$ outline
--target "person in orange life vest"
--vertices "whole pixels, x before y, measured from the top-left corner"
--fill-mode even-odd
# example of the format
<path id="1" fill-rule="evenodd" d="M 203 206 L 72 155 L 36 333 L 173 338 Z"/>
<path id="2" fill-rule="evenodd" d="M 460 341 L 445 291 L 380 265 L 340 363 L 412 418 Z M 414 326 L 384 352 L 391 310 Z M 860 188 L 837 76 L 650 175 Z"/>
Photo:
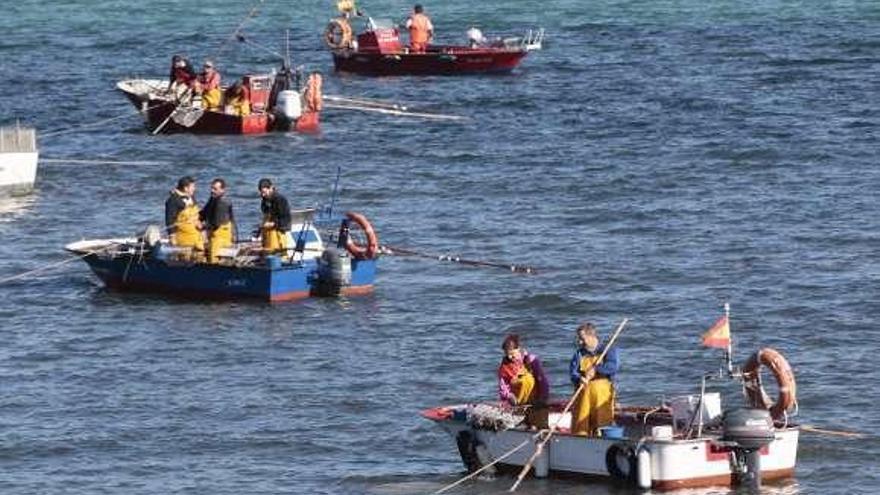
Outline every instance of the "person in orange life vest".
<path id="1" fill-rule="evenodd" d="M 405 25 L 410 34 L 410 51 L 413 53 L 425 53 L 428 43 L 433 39 L 433 26 L 429 17 L 423 13 L 423 6 L 417 3 L 413 8 L 413 12 L 407 20 Z"/>
<path id="2" fill-rule="evenodd" d="M 572 409 L 570 433 L 578 435 L 597 436 L 599 428 L 614 423 L 614 399 L 615 393 L 614 384 L 619 367 L 618 347 L 610 348 L 601 362 L 596 362 L 606 347 L 600 344 L 596 327 L 588 322 L 579 326 L 576 331 L 578 347 L 570 362 L 570 380 L 575 388 L 583 385 L 574 402 Z"/>
<path id="3" fill-rule="evenodd" d="M 195 84 L 196 94 L 202 95 L 202 107 L 206 110 L 214 110 L 220 108 L 222 94 L 220 89 L 221 81 L 220 73 L 216 70 L 211 60 L 206 60 L 203 67 L 203 71 L 198 77 Z"/>
<path id="4" fill-rule="evenodd" d="M 180 55 L 173 55 L 169 78 L 168 91 L 172 92 L 178 99 L 182 98 L 185 93 L 190 89 L 197 78 L 196 73 L 187 59 Z"/>

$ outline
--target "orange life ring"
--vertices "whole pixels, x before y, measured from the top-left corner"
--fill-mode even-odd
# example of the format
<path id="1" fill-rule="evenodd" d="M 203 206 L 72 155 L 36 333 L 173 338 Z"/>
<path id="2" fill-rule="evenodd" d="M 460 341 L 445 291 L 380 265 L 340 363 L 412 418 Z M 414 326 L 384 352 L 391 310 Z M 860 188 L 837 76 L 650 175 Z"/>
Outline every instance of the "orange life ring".
<path id="1" fill-rule="evenodd" d="M 774 419 L 780 420 L 784 418 L 785 413 L 796 406 L 796 384 L 794 374 L 787 360 L 777 351 L 771 348 L 763 348 L 753 354 L 746 362 L 742 369 L 746 394 L 751 405 L 757 408 L 768 409 Z M 762 365 L 768 367 L 773 374 L 778 384 L 779 396 L 775 402 L 768 396 L 763 387 L 760 370 Z"/>
<path id="2" fill-rule="evenodd" d="M 358 259 L 374 259 L 378 251 L 379 245 L 377 235 L 369 221 L 362 214 L 354 212 L 346 212 L 346 217 L 352 222 L 356 223 L 363 231 L 366 238 L 366 245 L 358 244 L 350 235 L 347 241 L 346 248 L 352 256 Z"/>
<path id="3" fill-rule="evenodd" d="M 330 21 L 324 31 L 323 38 L 329 48 L 334 49 L 350 48 L 352 46 L 353 34 L 351 26 L 345 18 L 337 17 Z"/>

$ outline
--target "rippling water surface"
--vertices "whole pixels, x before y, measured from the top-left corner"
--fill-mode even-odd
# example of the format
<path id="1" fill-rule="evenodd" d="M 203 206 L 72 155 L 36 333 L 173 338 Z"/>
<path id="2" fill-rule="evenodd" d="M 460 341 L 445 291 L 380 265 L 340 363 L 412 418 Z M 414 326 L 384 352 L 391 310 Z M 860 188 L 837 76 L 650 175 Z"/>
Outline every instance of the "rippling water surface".
<path id="1" fill-rule="evenodd" d="M 576 323 L 590 318 L 608 332 L 624 316 L 633 321 L 620 340 L 625 352 L 619 392 L 624 403 L 654 403 L 659 396 L 695 391 L 700 374 L 717 366 L 718 353 L 698 347 L 698 338 L 729 300 L 738 359 L 764 345 L 781 349 L 797 371 L 802 422 L 873 433 L 880 425 L 875 409 L 880 289 L 878 186 L 880 7 L 871 1 L 662 1 L 436 2 L 427 4 L 441 39 L 458 40 L 472 22 L 490 33 L 545 26 L 548 43 L 510 77 L 368 79 L 334 75 L 318 36 L 331 12 L 330 2 L 268 2 L 245 30 L 249 39 L 274 48 L 289 27 L 297 62 L 326 71 L 326 92 L 409 102 L 420 109 L 468 115 L 466 124 L 430 123 L 374 115 L 327 111 L 321 136 L 232 137 L 150 136 L 113 84 L 121 77 L 163 75 L 172 52 L 216 59 L 228 80 L 249 68 L 269 70 L 273 57 L 246 45 L 221 42 L 251 7 L 247 2 L 224 0 L 202 7 L 192 2 L 111 0 L 46 2 L 26 0 L 5 7 L 0 22 L 0 124 L 19 119 L 40 128 L 43 157 L 163 162 L 152 165 L 93 165 L 44 163 L 33 196 L 0 201 L 0 278 L 64 259 L 63 244 L 82 238 L 127 235 L 160 218 L 165 195 L 179 175 L 192 174 L 204 182 L 219 175 L 229 180 L 238 215 L 245 223 L 257 221 L 256 180 L 274 176 L 296 206 L 326 202 L 337 166 L 342 166 L 341 207 L 366 212 L 387 244 L 537 266 L 540 274 L 527 277 L 424 260 L 385 257 L 374 296 L 346 300 L 313 300 L 281 305 L 197 303 L 107 292 L 79 261 L 0 286 L 0 398 L 0 483 L 3 493 L 277 493 L 416 494 L 432 492 L 462 475 L 453 441 L 417 414 L 432 405 L 493 397 L 500 339 L 517 330 L 546 362 L 559 397 L 569 393 L 564 373 Z M 796 479 L 768 493 L 877 493 L 879 441 L 803 435 Z M 547 480 L 525 482 L 525 494 L 628 493 L 625 488 Z M 380 0 L 361 5 L 375 15 L 404 16 L 408 2 Z M 511 477 L 468 484 L 460 493 L 503 493 Z"/>

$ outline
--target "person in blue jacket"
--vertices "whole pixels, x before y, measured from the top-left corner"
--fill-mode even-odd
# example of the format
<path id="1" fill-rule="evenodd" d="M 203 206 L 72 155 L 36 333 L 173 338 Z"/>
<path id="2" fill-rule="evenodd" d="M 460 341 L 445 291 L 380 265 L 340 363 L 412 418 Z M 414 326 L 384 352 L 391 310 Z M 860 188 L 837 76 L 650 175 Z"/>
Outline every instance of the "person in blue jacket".
<path id="1" fill-rule="evenodd" d="M 611 347 L 600 362 L 597 362 L 605 347 L 604 343 L 600 345 L 597 329 L 594 324 L 587 322 L 580 325 L 576 331 L 578 347 L 570 361 L 570 379 L 574 387 L 579 390 L 571 411 L 571 422 L 570 433 L 578 435 L 597 436 L 600 428 L 612 424 L 614 420 L 615 381 L 619 366 L 618 348 Z"/>

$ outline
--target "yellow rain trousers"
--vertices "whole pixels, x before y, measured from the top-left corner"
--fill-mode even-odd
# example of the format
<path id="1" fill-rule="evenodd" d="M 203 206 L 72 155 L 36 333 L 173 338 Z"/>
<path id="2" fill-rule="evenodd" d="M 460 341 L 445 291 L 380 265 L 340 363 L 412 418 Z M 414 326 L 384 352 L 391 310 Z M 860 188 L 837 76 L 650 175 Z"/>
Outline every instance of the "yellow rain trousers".
<path id="1" fill-rule="evenodd" d="M 528 404 L 532 402 L 536 381 L 532 373 L 530 372 L 523 366 L 518 376 L 511 381 L 511 388 L 515 395 L 517 404 Z"/>
<path id="2" fill-rule="evenodd" d="M 610 380 L 606 378 L 594 378 L 581 390 L 572 407 L 571 428 L 571 433 L 578 435 L 597 436 L 599 428 L 612 424 L 614 419 L 614 388 Z M 580 370 L 589 370 L 597 356 L 584 356 L 580 363 Z"/>
<path id="3" fill-rule="evenodd" d="M 265 252 L 272 253 L 286 250 L 288 246 L 286 233 L 274 228 L 264 228 L 261 229 L 262 246 Z M 268 216 L 264 217 L 264 222 L 272 221 Z"/>
<path id="4" fill-rule="evenodd" d="M 209 90 L 205 91 L 202 96 L 202 107 L 206 110 L 215 110 L 220 108 L 222 93 L 219 88 Z"/>
<path id="5" fill-rule="evenodd" d="M 219 252 L 221 249 L 233 246 L 233 231 L 231 222 L 227 222 L 211 232 L 209 239 L 208 262 L 211 263 L 217 263 Z"/>
<path id="6" fill-rule="evenodd" d="M 201 233 L 197 227 L 199 219 L 199 208 L 194 204 L 190 204 L 178 213 L 175 224 L 175 233 L 173 245 L 177 247 L 190 247 L 196 251 L 204 251 L 204 241 Z"/>

